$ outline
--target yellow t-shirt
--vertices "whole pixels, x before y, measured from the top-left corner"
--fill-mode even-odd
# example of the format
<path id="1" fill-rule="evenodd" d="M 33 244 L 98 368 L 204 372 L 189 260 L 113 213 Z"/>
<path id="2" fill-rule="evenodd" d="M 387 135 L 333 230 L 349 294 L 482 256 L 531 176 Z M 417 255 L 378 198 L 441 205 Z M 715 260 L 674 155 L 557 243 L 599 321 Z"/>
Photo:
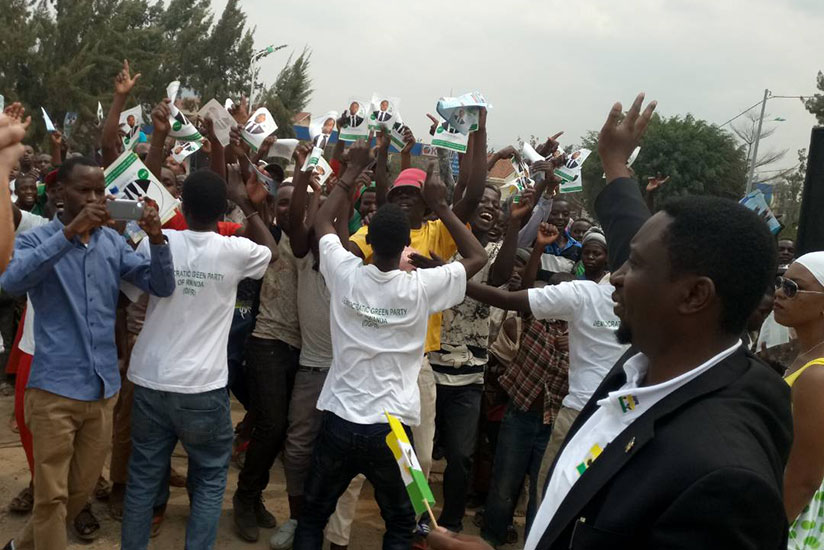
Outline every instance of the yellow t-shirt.
<path id="1" fill-rule="evenodd" d="M 451 235 L 441 220 L 425 222 L 419 229 L 412 229 L 410 233 L 411 247 L 420 254 L 430 257 L 430 250 L 445 260 L 452 257 L 457 252 L 457 247 Z M 425 352 L 440 350 L 440 339 L 442 320 L 442 314 L 438 313 L 429 317 L 425 347 Z M 371 246 L 365 242 L 368 231 L 368 226 L 363 226 L 354 234 L 350 236 L 350 240 L 356 244 L 363 254 L 365 263 L 371 263 L 373 254 Z"/>

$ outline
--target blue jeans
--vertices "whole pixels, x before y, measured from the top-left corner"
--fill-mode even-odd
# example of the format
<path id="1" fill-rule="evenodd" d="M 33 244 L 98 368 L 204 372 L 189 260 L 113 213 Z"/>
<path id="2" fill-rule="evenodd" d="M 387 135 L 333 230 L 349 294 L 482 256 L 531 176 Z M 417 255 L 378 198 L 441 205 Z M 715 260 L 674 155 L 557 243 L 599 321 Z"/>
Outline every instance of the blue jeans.
<path id="1" fill-rule="evenodd" d="M 364 425 L 349 422 L 329 412 L 325 412 L 322 427 L 315 446 L 311 471 L 304 485 L 304 501 L 295 536 L 293 550 L 321 550 L 324 541 L 323 529 L 334 511 L 338 500 L 358 473 L 363 473 L 373 486 L 375 498 L 380 508 L 386 530 L 383 540 L 383 550 L 408 550 L 411 546 L 413 530 L 415 526 L 415 514 L 401 476 L 399 466 L 385 440 L 390 430 L 388 423 Z M 407 434 L 411 437 L 410 429 L 406 428 Z"/>
<path id="2" fill-rule="evenodd" d="M 497 545 L 506 543 L 507 527 L 511 524 L 515 507 L 524 482 L 525 476 L 529 475 L 529 497 L 526 520 L 526 533 L 528 533 L 539 503 L 538 496 L 540 492 L 537 486 L 540 466 L 551 432 L 551 425 L 543 425 L 541 413 L 520 411 L 510 402 L 507 406 L 500 428 L 498 443 L 494 460 L 492 482 L 487 500 L 484 516 L 483 536 Z"/>
<path id="3" fill-rule="evenodd" d="M 228 394 L 224 388 L 197 394 L 183 394 L 153 390 L 135 385 L 132 418 L 132 445 L 121 535 L 122 550 L 144 550 L 148 547 L 153 508 L 162 485 L 167 480 L 170 457 L 178 440 L 183 444 L 188 456 L 187 488 L 192 501 L 186 531 L 185 548 L 191 550 L 206 550 L 214 547 L 226 484 L 233 437 Z"/>

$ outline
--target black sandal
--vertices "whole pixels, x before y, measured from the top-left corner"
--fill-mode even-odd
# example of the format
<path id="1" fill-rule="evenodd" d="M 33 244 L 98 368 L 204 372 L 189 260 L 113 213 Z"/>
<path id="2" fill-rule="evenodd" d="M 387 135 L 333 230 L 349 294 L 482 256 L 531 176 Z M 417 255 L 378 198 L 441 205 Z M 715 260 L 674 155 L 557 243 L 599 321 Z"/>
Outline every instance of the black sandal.
<path id="1" fill-rule="evenodd" d="M 31 512 L 33 508 L 33 488 L 31 482 L 27 487 L 22 490 L 18 495 L 14 497 L 9 506 L 9 510 L 15 513 L 26 514 Z"/>
<path id="2" fill-rule="evenodd" d="M 94 541 L 98 537 L 100 526 L 98 521 L 91 511 L 91 504 L 89 502 L 75 518 L 73 523 L 77 536 L 82 540 L 88 542 Z"/>

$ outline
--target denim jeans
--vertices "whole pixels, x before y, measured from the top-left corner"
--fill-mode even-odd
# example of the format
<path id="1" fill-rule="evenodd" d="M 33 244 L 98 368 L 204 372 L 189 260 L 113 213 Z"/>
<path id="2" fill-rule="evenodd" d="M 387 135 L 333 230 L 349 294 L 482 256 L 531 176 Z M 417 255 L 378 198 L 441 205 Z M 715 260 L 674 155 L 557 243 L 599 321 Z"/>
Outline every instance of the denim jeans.
<path id="1" fill-rule="evenodd" d="M 249 338 L 247 346 L 247 359 L 245 373 L 250 395 L 250 406 L 249 411 L 253 419 L 253 429 L 243 468 L 238 477 L 237 495 L 244 501 L 250 503 L 255 501 L 267 486 L 269 481 L 269 473 L 277 456 L 283 448 L 288 426 L 288 413 L 292 390 L 298 368 L 300 350 L 282 341 L 257 338 L 253 336 Z"/>
<path id="2" fill-rule="evenodd" d="M 228 340 L 227 352 L 228 372 L 228 382 L 227 387 L 247 411 L 250 405 L 249 390 L 245 375 L 244 352 L 249 337 L 255 326 L 255 317 L 251 311 L 240 309 L 236 307 L 234 312 Z"/>
<path id="3" fill-rule="evenodd" d="M 525 412 L 519 410 L 510 402 L 507 406 L 501 426 L 493 467 L 493 476 L 484 514 L 483 536 L 497 545 L 505 544 L 507 527 L 511 524 L 515 507 L 524 482 L 525 476 L 529 476 L 529 497 L 526 520 L 526 532 L 527 534 L 537 511 L 539 490 L 538 485 L 539 469 L 551 432 L 551 425 L 543 425 L 541 413 L 529 411 Z"/>
<path id="4" fill-rule="evenodd" d="M 321 550 L 323 543 L 323 530 L 335 509 L 337 501 L 357 474 L 362 473 L 374 487 L 375 498 L 380 508 L 386 529 L 383 540 L 383 550 L 409 550 L 415 525 L 415 514 L 400 473 L 399 466 L 385 440 L 390 429 L 388 424 L 361 425 L 349 422 L 329 412 L 325 412 L 321 431 L 317 441 L 313 457 L 312 468 L 304 487 L 304 502 L 295 537 L 293 550 Z"/>
<path id="5" fill-rule="evenodd" d="M 438 524 L 454 532 L 461 532 L 465 512 L 471 466 L 471 457 L 475 450 L 483 389 L 481 385 L 453 386 L 438 384 L 437 389 L 437 415 L 438 441 L 444 449 L 444 455 L 447 463 L 443 478 L 443 505 Z"/>
<path id="6" fill-rule="evenodd" d="M 184 394 L 153 390 L 135 385 L 132 418 L 132 451 L 130 460 L 121 536 L 122 550 L 145 550 L 148 545 L 154 506 L 161 491 L 160 485 L 168 482 L 169 459 L 178 440 L 183 444 L 188 456 L 187 488 L 192 501 L 186 531 L 185 548 L 191 550 L 206 550 L 214 547 L 226 484 L 233 436 L 228 393 L 224 388 L 198 394 Z"/>

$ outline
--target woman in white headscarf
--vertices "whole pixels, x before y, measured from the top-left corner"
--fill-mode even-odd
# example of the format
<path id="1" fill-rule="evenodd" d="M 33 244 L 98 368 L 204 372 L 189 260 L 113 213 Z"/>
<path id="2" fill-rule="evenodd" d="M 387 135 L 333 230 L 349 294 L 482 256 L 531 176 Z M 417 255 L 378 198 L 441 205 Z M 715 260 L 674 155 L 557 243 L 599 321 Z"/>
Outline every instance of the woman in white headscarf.
<path id="1" fill-rule="evenodd" d="M 791 524 L 788 549 L 820 548 L 824 542 L 824 489 L 821 484 L 824 477 L 824 252 L 813 252 L 798 258 L 789 268 L 783 277 L 776 278 L 775 318 L 778 323 L 796 330 L 801 352 L 788 370 L 785 379 L 792 389 L 794 439 L 784 477 L 784 497 L 786 514 Z"/>

